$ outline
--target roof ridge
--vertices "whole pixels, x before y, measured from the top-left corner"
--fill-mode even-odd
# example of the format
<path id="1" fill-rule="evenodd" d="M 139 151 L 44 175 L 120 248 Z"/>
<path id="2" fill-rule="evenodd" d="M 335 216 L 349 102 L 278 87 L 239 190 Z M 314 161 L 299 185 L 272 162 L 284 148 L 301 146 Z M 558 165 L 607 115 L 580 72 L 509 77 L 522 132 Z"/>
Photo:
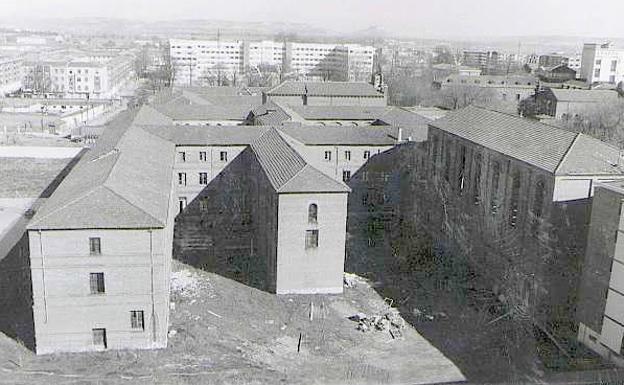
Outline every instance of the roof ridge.
<path id="1" fill-rule="evenodd" d="M 566 150 L 563 156 L 562 156 L 554 170 L 553 174 L 557 175 L 558 172 L 560 168 L 567 159 L 572 149 L 577 142 L 578 138 L 580 137 L 580 133 L 576 133 L 574 138 Z"/>
<path id="2" fill-rule="evenodd" d="M 574 133 L 574 132 L 564 129 L 553 124 L 545 123 L 541 121 L 520 116 L 513 114 L 509 112 L 500 111 L 481 106 L 472 104 L 465 107 L 466 108 L 477 108 L 482 110 L 499 114 L 507 116 L 538 125 L 554 128 L 561 132 L 565 132 Z M 462 110 L 461 109 L 453 111 L 453 112 Z M 440 118 L 444 120 L 444 117 Z"/>
<path id="3" fill-rule="evenodd" d="M 154 217 L 154 216 L 147 212 L 142 208 L 131 202 L 125 197 L 116 191 L 105 183 L 102 187 L 108 190 L 115 195 L 126 202 L 131 206 L 137 209 L 158 223 L 162 224 L 164 227 L 164 224 L 158 219 Z"/>

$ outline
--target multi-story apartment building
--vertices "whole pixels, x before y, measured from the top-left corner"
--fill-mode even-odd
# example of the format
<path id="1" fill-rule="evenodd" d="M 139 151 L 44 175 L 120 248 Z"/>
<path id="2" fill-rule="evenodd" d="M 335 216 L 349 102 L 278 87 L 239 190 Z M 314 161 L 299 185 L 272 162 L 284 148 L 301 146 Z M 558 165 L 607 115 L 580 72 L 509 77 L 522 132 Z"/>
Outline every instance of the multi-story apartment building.
<path id="1" fill-rule="evenodd" d="M 580 76 L 583 79 L 589 84 L 598 83 L 606 83 L 615 84 L 624 81 L 624 49 L 615 48 L 611 43 L 598 44 L 594 43 L 587 43 L 583 46 Z"/>
<path id="2" fill-rule="evenodd" d="M 355 44 L 331 44 L 264 41 L 219 41 L 171 39 L 170 44 L 170 57 L 175 70 L 175 85 L 220 85 L 223 81 L 234 82 L 241 79 L 250 71 L 259 71 L 263 65 L 275 67 L 278 72 L 311 80 L 369 81 L 372 76 L 374 48 Z"/>
<path id="3" fill-rule="evenodd" d="M 23 60 L 19 57 L 4 57 L 0 56 L 0 96 L 9 93 L 19 90 L 22 86 L 23 72 Z"/>
<path id="4" fill-rule="evenodd" d="M 120 90 L 129 82 L 133 75 L 133 57 L 129 55 L 123 55 L 111 58 L 91 58 L 86 57 L 70 59 L 56 59 L 50 60 L 44 59 L 25 62 L 24 89 L 39 94 L 44 94 L 56 97 L 107 99 L 116 98 Z"/>

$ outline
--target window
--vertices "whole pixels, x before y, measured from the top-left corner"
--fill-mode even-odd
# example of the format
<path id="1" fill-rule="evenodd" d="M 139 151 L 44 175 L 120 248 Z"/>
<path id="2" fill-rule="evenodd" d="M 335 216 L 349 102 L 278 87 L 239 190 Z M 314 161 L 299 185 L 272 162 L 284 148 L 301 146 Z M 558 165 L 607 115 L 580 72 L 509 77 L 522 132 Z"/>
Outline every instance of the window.
<path id="1" fill-rule="evenodd" d="M 365 159 L 369 159 L 370 157 L 370 151 L 366 150 L 365 152 L 364 150 L 363 158 Z"/>
<path id="2" fill-rule="evenodd" d="M 512 180 L 512 188 L 510 202 L 509 221 L 509 225 L 516 228 L 518 218 L 519 206 L 519 197 L 521 184 L 520 179 L 521 176 L 519 171 L 515 171 L 513 175 Z"/>
<path id="3" fill-rule="evenodd" d="M 350 161 L 351 159 L 351 151 L 345 151 L 344 154 L 345 160 Z"/>
<path id="4" fill-rule="evenodd" d="M 207 159 L 206 152 L 205 151 L 201 151 L 200 153 L 199 151 L 199 160 L 204 162 L 208 160 Z"/>
<path id="5" fill-rule="evenodd" d="M 200 199 L 199 204 L 199 210 L 203 212 L 208 211 L 208 198 L 204 197 Z"/>
<path id="6" fill-rule="evenodd" d="M 91 294 L 100 294 L 105 293 L 104 274 L 105 273 L 90 273 L 90 290 Z"/>
<path id="7" fill-rule="evenodd" d="M 594 73 L 594 77 L 600 77 L 600 69 L 598 68 L 596 69 L 595 69 Z"/>
<path id="8" fill-rule="evenodd" d="M 332 153 L 331 151 L 325 151 L 324 154 L 324 159 L 327 161 L 331 161 L 331 157 Z"/>
<path id="9" fill-rule="evenodd" d="M 101 241 L 99 237 L 92 237 L 94 238 L 89 238 L 90 250 L 90 254 L 93 255 L 100 255 L 101 253 Z"/>
<path id="10" fill-rule="evenodd" d="M 344 182 L 348 182 L 350 179 L 351 175 L 351 171 L 349 170 L 343 170 L 342 177 Z"/>
<path id="11" fill-rule="evenodd" d="M 597 65 L 601 65 L 601 59 L 597 59 L 595 63 Z"/>
<path id="12" fill-rule="evenodd" d="M 183 162 L 187 161 L 186 160 L 186 153 L 184 151 L 180 151 L 179 153 L 178 151 L 178 161 Z"/>
<path id="13" fill-rule="evenodd" d="M 451 140 L 446 142 L 445 157 L 445 170 L 444 177 L 447 182 L 449 181 L 451 169 L 451 148 L 452 144 Z"/>
<path id="14" fill-rule="evenodd" d="M 100 348 L 106 349 L 107 348 L 107 344 L 106 329 L 102 328 L 98 328 L 96 329 L 92 329 L 93 339 L 94 346 Z"/>
<path id="15" fill-rule="evenodd" d="M 181 185 L 186 185 L 186 173 L 178 173 L 178 184 Z"/>
<path id="16" fill-rule="evenodd" d="M 491 212 L 492 214 L 496 214 L 498 210 L 498 202 L 500 175 L 500 163 L 495 161 L 492 165 L 492 171 L 491 194 L 491 202 L 490 200 Z"/>
<path id="17" fill-rule="evenodd" d="M 460 196 L 462 194 L 465 186 L 465 182 L 466 160 L 466 147 L 462 145 L 460 147 L 459 155 L 459 159 L 460 161 L 458 177 L 457 182 L 457 188 L 459 192 Z"/>
<path id="18" fill-rule="evenodd" d="M 220 161 L 225 162 L 227 162 L 227 152 L 225 151 L 221 151 L 220 154 Z"/>
<path id="19" fill-rule="evenodd" d="M 532 212 L 536 218 L 540 218 L 543 213 L 543 209 L 545 194 L 545 183 L 542 177 L 537 181 L 534 196 Z"/>
<path id="20" fill-rule="evenodd" d="M 208 183 L 208 174 L 205 172 L 200 172 L 199 175 L 199 184 L 202 185 L 207 185 Z"/>
<path id="21" fill-rule="evenodd" d="M 316 224 L 317 223 L 318 215 L 318 208 L 317 204 L 313 203 L 309 205 L 308 210 L 308 223 L 312 224 Z"/>
<path id="22" fill-rule="evenodd" d="M 609 83 L 611 84 L 615 84 L 616 80 L 616 76 L 614 75 L 610 75 L 609 79 Z"/>
<path id="23" fill-rule="evenodd" d="M 474 192 L 473 196 L 475 205 L 479 205 L 481 201 L 481 183 L 482 161 L 482 155 L 479 153 L 475 155 L 475 160 L 473 180 Z"/>
<path id="24" fill-rule="evenodd" d="M 144 330 L 144 311 L 140 310 L 142 311 L 132 311 L 130 312 L 131 324 L 131 328 L 133 329 L 137 329 Z"/>
<path id="25" fill-rule="evenodd" d="M 317 230 L 306 230 L 305 247 L 307 249 L 318 248 L 318 243 L 319 231 Z"/>
<path id="26" fill-rule="evenodd" d="M 611 63 L 611 69 L 610 67 L 611 72 L 615 72 L 617 69 L 617 60 L 612 60 Z"/>
<path id="27" fill-rule="evenodd" d="M 185 208 L 187 204 L 187 200 L 186 197 L 180 197 L 178 198 L 179 208 L 179 213 L 181 213 Z"/>

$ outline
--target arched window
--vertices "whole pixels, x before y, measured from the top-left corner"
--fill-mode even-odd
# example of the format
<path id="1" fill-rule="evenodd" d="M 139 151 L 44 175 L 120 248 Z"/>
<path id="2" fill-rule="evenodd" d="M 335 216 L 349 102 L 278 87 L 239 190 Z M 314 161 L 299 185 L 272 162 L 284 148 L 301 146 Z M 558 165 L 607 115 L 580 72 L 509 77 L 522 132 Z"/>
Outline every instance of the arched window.
<path id="1" fill-rule="evenodd" d="M 308 222 L 311 223 L 317 223 L 318 212 L 318 208 L 317 204 L 313 203 L 309 205 L 308 212 Z"/>

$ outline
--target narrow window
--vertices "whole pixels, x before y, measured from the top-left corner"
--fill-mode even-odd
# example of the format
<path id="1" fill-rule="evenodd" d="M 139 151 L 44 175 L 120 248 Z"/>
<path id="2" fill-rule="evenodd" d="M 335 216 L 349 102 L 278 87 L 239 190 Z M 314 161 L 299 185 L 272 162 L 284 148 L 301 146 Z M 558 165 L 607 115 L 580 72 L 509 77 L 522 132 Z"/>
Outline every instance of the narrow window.
<path id="1" fill-rule="evenodd" d="M 144 311 L 136 311 L 136 310 L 130 312 L 131 324 L 131 328 L 133 329 L 137 329 L 144 330 Z"/>
<path id="2" fill-rule="evenodd" d="M 228 157 L 227 156 L 227 152 L 225 151 L 221 151 L 220 154 L 220 161 L 225 162 L 227 162 Z"/>
<path id="3" fill-rule="evenodd" d="M 105 293 L 104 274 L 105 273 L 90 273 L 90 290 L 91 294 L 100 294 Z"/>
<path id="4" fill-rule="evenodd" d="M 93 339 L 94 347 L 106 349 L 107 347 L 107 342 L 106 329 L 104 328 L 95 328 L 97 329 L 92 329 Z"/>
<path id="5" fill-rule="evenodd" d="M 369 150 L 365 150 L 363 154 L 363 158 L 365 159 L 369 159 L 370 157 L 370 152 Z"/>
<path id="6" fill-rule="evenodd" d="M 181 185 L 186 185 L 186 173 L 178 173 L 178 184 Z"/>
<path id="7" fill-rule="evenodd" d="M 324 159 L 327 161 L 331 161 L 331 157 L 332 153 L 331 151 L 325 151 L 324 154 Z"/>
<path id="8" fill-rule="evenodd" d="M 481 183 L 482 161 L 482 155 L 479 153 L 475 155 L 475 164 L 473 184 L 474 188 L 474 192 L 473 196 L 475 205 L 479 205 L 481 201 Z"/>
<path id="9" fill-rule="evenodd" d="M 535 193 L 533 203 L 533 210 L 532 208 L 533 213 L 536 218 L 540 218 L 543 213 L 543 209 L 545 194 L 545 183 L 542 177 L 536 184 Z"/>
<path id="10" fill-rule="evenodd" d="M 350 161 L 351 159 L 351 151 L 348 151 L 348 150 L 344 152 L 344 154 L 345 160 Z"/>
<path id="11" fill-rule="evenodd" d="M 207 156 L 205 151 L 201 151 L 200 153 L 199 151 L 199 160 L 204 162 L 207 161 Z"/>
<path id="12" fill-rule="evenodd" d="M 200 172 L 199 175 L 199 184 L 202 185 L 207 185 L 208 183 L 208 174 L 205 172 Z"/>
<path id="13" fill-rule="evenodd" d="M 466 158 L 466 147 L 462 145 L 460 146 L 459 157 L 460 162 L 459 165 L 459 171 L 457 177 L 457 188 L 460 195 L 462 196 L 465 185 Z"/>
<path id="14" fill-rule="evenodd" d="M 342 178 L 344 182 L 348 182 L 350 179 L 351 175 L 351 171 L 349 170 L 343 170 L 342 177 Z"/>
<path id="15" fill-rule="evenodd" d="M 512 188 L 510 201 L 509 222 L 510 226 L 516 227 L 518 219 L 519 205 L 519 197 L 521 184 L 520 179 L 521 177 L 520 172 L 516 171 L 513 175 L 512 180 Z"/>
<path id="16" fill-rule="evenodd" d="M 490 205 L 492 214 L 496 214 L 498 211 L 499 190 L 500 174 L 500 163 L 495 161 L 494 161 L 492 165 L 492 172 L 491 195 L 491 200 Z"/>
<path id="17" fill-rule="evenodd" d="M 318 248 L 318 241 L 319 231 L 317 230 L 306 230 L 305 248 L 307 249 Z"/>
<path id="18" fill-rule="evenodd" d="M 91 237 L 93 238 L 89 238 L 90 250 L 90 254 L 93 255 L 100 255 L 101 253 L 101 241 L 99 237 Z"/>
<path id="19" fill-rule="evenodd" d="M 316 224 L 317 223 L 318 215 L 318 208 L 317 204 L 313 203 L 309 205 L 308 210 L 308 223 L 312 224 Z"/>
<path id="20" fill-rule="evenodd" d="M 179 153 L 178 151 L 178 161 L 183 162 L 187 161 L 186 160 L 186 153 L 184 151 L 180 151 Z"/>
<path id="21" fill-rule="evenodd" d="M 180 213 L 185 209 L 187 202 L 187 201 L 186 197 L 180 197 L 178 198 L 179 208 L 179 213 Z"/>
<path id="22" fill-rule="evenodd" d="M 446 142 L 445 157 L 445 170 L 444 177 L 447 182 L 450 180 L 451 164 L 451 148 L 452 144 L 451 140 Z"/>

